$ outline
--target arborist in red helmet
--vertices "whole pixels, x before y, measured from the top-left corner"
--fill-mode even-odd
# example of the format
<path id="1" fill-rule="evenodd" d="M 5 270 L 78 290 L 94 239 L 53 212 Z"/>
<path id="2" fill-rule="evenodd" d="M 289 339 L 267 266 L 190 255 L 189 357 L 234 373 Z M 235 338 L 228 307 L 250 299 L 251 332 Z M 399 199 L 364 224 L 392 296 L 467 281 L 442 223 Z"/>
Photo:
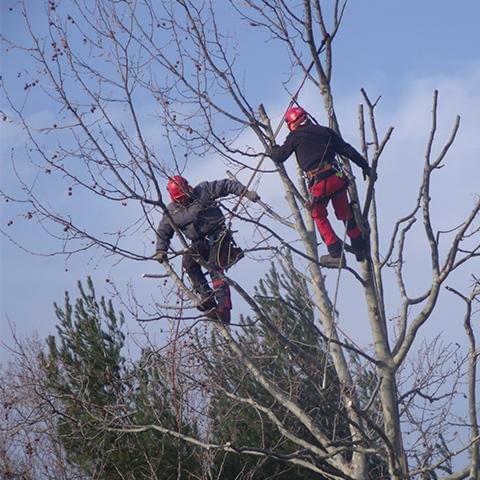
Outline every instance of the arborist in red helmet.
<path id="1" fill-rule="evenodd" d="M 172 202 L 167 205 L 169 216 L 164 215 L 157 229 L 156 253 L 155 258 L 161 262 L 167 260 L 167 252 L 174 230 L 172 223 L 191 241 L 190 249 L 182 256 L 182 268 L 187 274 L 195 291 L 201 298 L 198 309 L 205 312 L 207 317 L 215 319 L 219 318 L 226 324 L 230 323 L 230 315 L 232 306 L 229 287 L 222 278 L 223 271 L 231 266 L 243 256 L 242 250 L 236 246 L 231 233 L 227 229 L 224 216 L 216 199 L 232 194 L 245 197 L 254 202 L 260 198 L 256 192 L 247 190 L 239 181 L 225 179 L 209 182 L 202 182 L 193 188 L 183 176 L 176 175 L 169 180 L 167 186 Z M 208 263 L 213 289 L 210 287 L 199 263 L 200 259 Z"/>
<path id="2" fill-rule="evenodd" d="M 365 260 L 366 251 L 366 243 L 356 222 L 350 205 L 347 193 L 348 181 L 336 162 L 335 155 L 339 154 L 347 157 L 362 169 L 364 178 L 371 175 L 371 170 L 367 162 L 357 150 L 347 143 L 335 132 L 327 127 L 314 124 L 310 119 L 306 111 L 300 107 L 292 107 L 286 112 L 285 119 L 290 132 L 282 146 L 274 145 L 271 152 L 272 161 L 280 163 L 284 162 L 294 151 L 300 168 L 306 173 L 309 190 L 313 198 L 311 214 L 323 240 L 327 246 L 329 254 L 321 256 L 320 260 L 323 265 L 329 267 L 346 266 L 346 261 L 341 262 L 342 254 L 342 242 L 335 233 L 327 217 L 327 205 L 331 199 L 337 218 L 345 222 L 353 253 L 359 261 Z"/>

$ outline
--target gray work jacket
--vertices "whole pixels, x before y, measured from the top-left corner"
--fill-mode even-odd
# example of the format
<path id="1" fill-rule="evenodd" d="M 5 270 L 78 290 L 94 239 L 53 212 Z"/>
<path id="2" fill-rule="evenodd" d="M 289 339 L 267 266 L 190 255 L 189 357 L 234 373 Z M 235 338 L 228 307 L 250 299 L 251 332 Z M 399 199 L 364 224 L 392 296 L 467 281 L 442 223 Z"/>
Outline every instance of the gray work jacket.
<path id="1" fill-rule="evenodd" d="M 236 180 L 223 179 L 210 182 L 203 182 L 194 187 L 190 195 L 190 201 L 186 203 L 172 202 L 167 205 L 167 209 L 174 223 L 188 239 L 194 241 L 199 240 L 208 236 L 223 228 L 225 219 L 216 199 L 233 194 L 239 196 L 246 191 L 246 187 Z M 169 248 L 170 241 L 174 233 L 174 229 L 165 214 L 158 225 L 157 232 L 156 251 L 165 251 Z"/>

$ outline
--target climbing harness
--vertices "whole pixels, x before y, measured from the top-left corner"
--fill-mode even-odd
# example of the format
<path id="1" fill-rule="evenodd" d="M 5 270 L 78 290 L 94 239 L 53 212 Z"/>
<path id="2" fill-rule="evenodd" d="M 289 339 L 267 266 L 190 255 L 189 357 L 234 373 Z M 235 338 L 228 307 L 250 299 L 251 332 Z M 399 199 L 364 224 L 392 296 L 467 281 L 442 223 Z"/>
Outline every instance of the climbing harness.
<path id="1" fill-rule="evenodd" d="M 233 237 L 231 230 L 224 229 L 215 241 L 219 244 L 216 248 L 216 264 L 223 270 L 227 270 L 239 261 L 244 255 L 243 251 L 236 243 Z"/>

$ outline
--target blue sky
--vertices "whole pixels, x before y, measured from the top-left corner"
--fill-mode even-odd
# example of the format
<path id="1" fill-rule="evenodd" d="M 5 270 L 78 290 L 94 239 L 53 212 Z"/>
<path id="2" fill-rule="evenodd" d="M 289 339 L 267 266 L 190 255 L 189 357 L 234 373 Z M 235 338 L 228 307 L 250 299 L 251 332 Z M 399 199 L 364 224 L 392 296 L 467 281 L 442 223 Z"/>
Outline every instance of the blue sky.
<path id="1" fill-rule="evenodd" d="M 381 133 L 393 124 L 395 132 L 380 166 L 377 190 L 381 212 L 381 221 L 387 230 L 398 217 L 410 209 L 418 182 L 414 174 L 421 168 L 429 128 L 432 92 L 439 88 L 439 138 L 446 140 L 456 114 L 462 115 L 461 130 L 446 166 L 439 174 L 434 188 L 440 198 L 434 214 L 439 226 L 446 229 L 454 226 L 471 207 L 474 195 L 478 194 L 480 102 L 480 34 L 477 23 L 480 16 L 480 4 L 475 0 L 456 2 L 432 0 L 399 2 L 371 0 L 350 2 L 334 50 L 334 96 L 343 134 L 346 140 L 358 147 L 357 108 L 362 99 L 359 90 L 363 86 L 372 97 L 383 96 L 378 108 Z M 62 301 L 65 289 L 74 294 L 77 280 L 92 276 L 100 295 L 109 292 L 105 278 L 113 278 L 121 290 L 131 283 L 140 297 L 150 301 L 157 299 L 158 287 L 155 281 L 139 279 L 142 272 L 158 269 L 156 265 L 106 259 L 96 251 L 69 257 L 29 254 L 1 236 L 1 336 L 10 345 L 10 322 L 22 336 L 36 332 L 42 337 L 53 331 L 55 322 L 52 303 Z M 289 59 L 273 41 L 265 44 L 262 35 L 247 34 L 232 23 L 233 14 L 225 10 L 222 14 L 222 27 L 232 32 L 239 44 L 238 71 L 245 70 L 245 83 L 254 104 L 263 101 L 274 121 L 278 121 L 289 99 L 281 84 L 288 72 Z M 18 243 L 43 254 L 57 250 L 58 246 L 38 225 L 17 219 L 11 205 L 1 204 L 1 227 Z M 80 195 L 71 200 L 52 186 L 43 194 L 62 209 L 71 209 L 94 224 L 100 230 L 123 216 L 133 218 L 137 212 L 132 205 L 121 211 L 101 211 L 85 203 Z M 1 122 L 1 186 L 12 193 L 19 189 L 10 162 L 11 147 L 21 152 L 24 137 L 15 127 Z M 1 2 L 2 34 L 21 42 L 24 34 L 20 22 L 18 5 L 15 1 L 5 0 Z M 225 168 L 216 156 L 189 165 L 189 175 L 193 183 L 224 176 Z M 23 94 L 23 82 L 15 79 L 20 66 L 15 55 L 2 52 L 2 74 L 11 93 L 18 98 Z M 428 270 L 418 268 L 424 260 L 422 247 L 411 248 L 411 275 L 419 292 L 428 284 Z M 283 198 L 275 179 L 265 176 L 260 181 L 260 192 L 267 201 L 282 210 Z M 40 101 L 29 103 L 29 115 L 40 123 L 54 121 L 56 113 Z M 301 103 L 322 119 L 321 103 L 313 88 L 306 88 L 300 97 Z M 346 276 L 341 288 L 339 302 L 345 301 L 342 313 L 349 319 L 357 315 L 348 301 L 353 286 Z M 257 264 L 245 260 L 231 273 L 237 280 L 251 278 L 252 267 L 261 271 Z M 450 329 L 449 312 L 453 302 L 442 297 L 444 317 L 435 319 L 434 330 Z M 148 252 L 152 238 L 151 232 L 138 231 L 128 242 Z M 479 261 L 454 277 L 462 289 L 469 285 L 469 274 L 480 271 Z M 369 338 L 355 321 L 346 322 L 345 328 L 361 342 L 369 343 Z M 132 318 L 128 323 L 129 333 L 142 335 L 141 329 Z M 248 244 L 250 232 L 241 230 L 237 235 L 240 244 Z M 34 16 L 41 30 L 39 2 L 26 2 L 38 11 Z M 153 336 L 159 335 L 159 325 L 148 327 Z M 0 348 L 0 358 L 8 358 L 8 351 Z M 31 167 L 25 162 L 21 166 L 28 174 Z M 459 328 L 451 328 L 452 336 L 456 335 Z M 15 224 L 6 227 L 11 218 Z"/>

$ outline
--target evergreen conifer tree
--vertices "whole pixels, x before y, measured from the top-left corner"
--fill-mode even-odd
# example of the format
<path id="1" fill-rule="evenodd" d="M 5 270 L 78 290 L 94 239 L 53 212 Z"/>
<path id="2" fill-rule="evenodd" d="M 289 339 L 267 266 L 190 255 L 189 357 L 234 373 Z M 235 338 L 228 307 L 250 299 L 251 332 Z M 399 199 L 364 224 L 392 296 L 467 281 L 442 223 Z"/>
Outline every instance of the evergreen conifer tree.
<path id="1" fill-rule="evenodd" d="M 280 273 L 273 262 L 268 273 L 255 290 L 255 297 L 264 315 L 271 324 L 267 328 L 264 322 L 255 322 L 251 317 L 241 318 L 241 327 L 238 331 L 238 340 L 265 376 L 300 406 L 323 430 L 328 432 L 333 442 L 348 442 L 350 438 L 349 424 L 341 398 L 341 385 L 334 372 L 328 353 L 328 340 L 314 324 L 314 311 L 307 283 L 289 257 Z M 222 479 L 237 479 L 240 472 L 250 472 L 250 476 L 244 478 L 264 479 L 269 478 L 295 480 L 326 478 L 308 470 L 282 462 L 279 451 L 286 457 L 294 453 L 298 454 L 299 445 L 288 438 L 279 428 L 280 423 L 286 431 L 315 445 L 315 441 L 302 424 L 272 399 L 270 395 L 242 366 L 217 335 L 211 334 L 209 354 L 202 357 L 206 375 L 212 388 L 210 414 L 213 419 L 212 432 L 215 443 L 229 442 L 237 448 L 251 450 L 258 449 L 259 456 L 238 455 L 234 453 L 217 455 L 215 467 Z M 352 358 L 357 362 L 361 387 L 367 397 L 377 380 L 372 370 L 363 370 L 358 356 L 352 351 Z M 385 466 L 373 456 L 369 461 L 372 478 L 382 478 Z"/>
<path id="2" fill-rule="evenodd" d="M 80 295 L 73 306 L 66 292 L 64 309 L 55 304 L 55 310 L 58 320 L 58 340 L 53 336 L 48 337 L 48 353 L 41 359 L 47 380 L 47 389 L 55 400 L 54 406 L 59 415 L 58 433 L 69 460 L 95 479 L 120 479 L 160 478 L 164 479 L 191 478 L 190 474 L 199 470 L 195 450 L 157 431 L 149 430 L 137 433 L 123 433 L 118 430 L 140 425 L 159 424 L 166 428 L 178 430 L 178 423 L 172 407 L 161 361 L 149 366 L 146 361 L 149 352 L 144 352 L 139 362 L 129 366 L 122 352 L 125 345 L 125 336 L 122 330 L 124 316 L 115 312 L 111 300 L 107 302 L 104 297 L 97 301 L 92 280 L 88 278 L 86 291 L 79 281 Z M 183 430 L 187 433 L 192 433 L 194 427 L 186 426 Z"/>

